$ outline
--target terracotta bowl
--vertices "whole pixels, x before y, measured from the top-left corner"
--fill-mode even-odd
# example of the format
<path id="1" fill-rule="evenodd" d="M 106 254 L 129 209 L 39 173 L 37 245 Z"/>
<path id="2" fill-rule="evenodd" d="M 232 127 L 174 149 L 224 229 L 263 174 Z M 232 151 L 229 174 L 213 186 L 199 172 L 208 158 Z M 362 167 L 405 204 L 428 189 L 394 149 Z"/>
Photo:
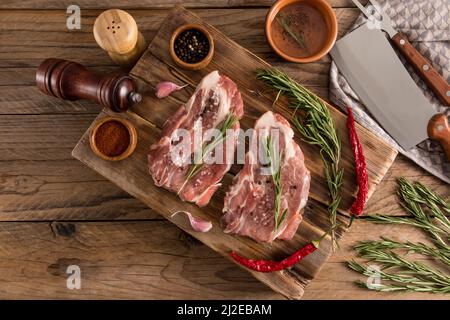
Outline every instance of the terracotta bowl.
<path id="1" fill-rule="evenodd" d="M 128 120 L 117 117 L 105 117 L 95 123 L 95 124 L 91 131 L 90 136 L 89 143 L 90 141 L 90 146 L 94 153 L 99 157 L 105 160 L 112 161 L 119 161 L 128 158 L 134 151 L 137 145 L 137 132 L 134 126 Z M 110 156 L 106 155 L 100 151 L 96 144 L 95 138 L 98 130 L 100 126 L 109 121 L 116 121 L 121 123 L 127 128 L 130 138 L 130 143 L 127 149 L 121 154 L 117 156 Z"/>
<path id="2" fill-rule="evenodd" d="M 307 63 L 319 60 L 327 54 L 329 53 L 336 41 L 338 28 L 336 16 L 331 6 L 324 0 L 278 0 L 270 9 L 267 15 L 265 29 L 267 40 L 274 51 L 280 56 L 286 60 L 298 63 Z M 273 22 L 278 12 L 283 8 L 291 4 L 301 2 L 307 3 L 316 8 L 323 16 L 327 25 L 328 31 L 328 35 L 325 43 L 321 49 L 313 55 L 301 58 L 290 56 L 285 53 L 278 48 L 273 40 L 271 28 Z"/>
<path id="3" fill-rule="evenodd" d="M 173 32 L 169 41 L 169 52 L 172 58 L 177 65 L 185 69 L 194 70 L 198 70 L 203 68 L 207 66 L 211 62 L 214 52 L 214 41 L 212 36 L 206 28 L 201 25 L 197 24 L 184 24 L 179 27 Z M 207 55 L 204 59 L 199 62 L 195 63 L 187 63 L 183 61 L 176 55 L 174 47 L 175 40 L 179 34 L 190 29 L 194 29 L 199 31 L 204 34 L 207 38 L 209 43 L 209 51 Z"/>

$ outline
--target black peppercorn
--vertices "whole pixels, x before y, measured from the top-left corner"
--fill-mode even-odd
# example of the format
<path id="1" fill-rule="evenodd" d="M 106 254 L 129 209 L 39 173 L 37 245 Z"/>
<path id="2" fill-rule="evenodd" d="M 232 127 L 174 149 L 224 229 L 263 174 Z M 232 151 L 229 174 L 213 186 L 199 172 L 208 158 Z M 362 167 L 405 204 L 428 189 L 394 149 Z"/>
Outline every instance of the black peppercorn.
<path id="1" fill-rule="evenodd" d="M 174 45 L 174 49 L 175 53 L 179 58 L 185 62 L 190 63 L 197 63 L 203 60 L 207 55 L 209 51 L 209 45 L 208 38 L 200 31 L 196 29 L 189 29 L 179 34 L 175 40 Z"/>

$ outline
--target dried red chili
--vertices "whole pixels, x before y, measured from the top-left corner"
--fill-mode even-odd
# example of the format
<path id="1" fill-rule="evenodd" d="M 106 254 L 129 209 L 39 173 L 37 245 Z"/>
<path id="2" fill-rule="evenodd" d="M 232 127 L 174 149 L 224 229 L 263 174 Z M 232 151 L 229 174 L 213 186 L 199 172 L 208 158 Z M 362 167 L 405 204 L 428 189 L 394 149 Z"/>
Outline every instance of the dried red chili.
<path id="1" fill-rule="evenodd" d="M 299 262 L 299 261 L 313 252 L 318 248 L 320 241 L 312 241 L 306 245 L 296 252 L 290 256 L 286 258 L 281 261 L 263 260 L 259 260 L 249 259 L 239 256 L 235 251 L 231 252 L 231 255 L 234 260 L 240 264 L 252 270 L 259 272 L 263 272 L 267 273 L 270 272 L 279 271 L 290 267 Z"/>
<path id="2" fill-rule="evenodd" d="M 367 200 L 368 194 L 368 176 L 365 159 L 362 146 L 359 140 L 355 127 L 355 120 L 354 120 L 352 108 L 347 107 L 348 116 L 347 121 L 347 126 L 349 133 L 349 137 L 353 152 L 355 161 L 355 168 L 356 176 L 358 184 L 358 191 L 357 196 L 355 200 L 350 209 L 350 212 L 356 216 L 362 215 Z"/>

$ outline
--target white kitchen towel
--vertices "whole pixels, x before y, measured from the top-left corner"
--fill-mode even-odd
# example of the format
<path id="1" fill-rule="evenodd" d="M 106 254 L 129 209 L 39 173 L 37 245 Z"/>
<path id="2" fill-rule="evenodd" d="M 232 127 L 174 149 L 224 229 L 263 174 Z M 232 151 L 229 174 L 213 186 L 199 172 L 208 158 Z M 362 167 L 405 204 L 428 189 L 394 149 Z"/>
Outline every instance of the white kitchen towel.
<path id="1" fill-rule="evenodd" d="M 439 73 L 449 82 L 450 76 L 450 0 L 378 0 L 379 9 L 383 10 L 391 17 L 391 23 L 395 29 L 405 34 L 418 51 L 429 60 Z M 450 166 L 440 145 L 429 139 L 421 143 L 412 149 L 407 151 L 402 149 L 381 127 L 372 117 L 370 113 L 362 103 L 333 62 L 330 71 L 330 99 L 345 111 L 346 106 L 351 106 L 359 123 L 379 136 L 403 154 L 434 175 L 450 184 Z M 444 106 L 401 56 L 400 57 L 414 80 L 435 109 L 436 113 L 442 112 L 450 116 L 450 108 Z M 367 21 L 362 14 L 356 21 L 352 30 Z M 372 7 L 369 11 L 374 12 Z"/>

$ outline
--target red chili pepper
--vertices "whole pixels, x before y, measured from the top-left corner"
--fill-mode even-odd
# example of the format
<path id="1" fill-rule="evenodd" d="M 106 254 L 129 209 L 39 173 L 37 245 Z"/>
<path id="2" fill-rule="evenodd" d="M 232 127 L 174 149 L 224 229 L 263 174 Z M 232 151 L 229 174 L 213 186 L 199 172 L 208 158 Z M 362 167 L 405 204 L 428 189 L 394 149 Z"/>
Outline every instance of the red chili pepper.
<path id="1" fill-rule="evenodd" d="M 355 166 L 356 176 L 358 184 L 359 189 L 355 200 L 350 209 L 351 213 L 359 217 L 363 212 L 367 200 L 368 194 L 368 176 L 365 159 L 362 146 L 359 140 L 355 127 L 355 120 L 354 120 L 352 108 L 347 107 L 348 116 L 347 121 L 347 126 L 349 133 L 349 137 L 350 141 L 353 151 L 355 162 Z"/>
<path id="2" fill-rule="evenodd" d="M 319 241 L 312 241 L 306 245 L 296 252 L 290 256 L 279 262 L 270 260 L 257 260 L 249 259 L 239 256 L 235 251 L 231 252 L 231 255 L 234 260 L 240 264 L 250 269 L 255 271 L 268 273 L 269 272 L 279 271 L 288 268 L 292 266 L 308 255 L 315 251 L 319 245 Z"/>

